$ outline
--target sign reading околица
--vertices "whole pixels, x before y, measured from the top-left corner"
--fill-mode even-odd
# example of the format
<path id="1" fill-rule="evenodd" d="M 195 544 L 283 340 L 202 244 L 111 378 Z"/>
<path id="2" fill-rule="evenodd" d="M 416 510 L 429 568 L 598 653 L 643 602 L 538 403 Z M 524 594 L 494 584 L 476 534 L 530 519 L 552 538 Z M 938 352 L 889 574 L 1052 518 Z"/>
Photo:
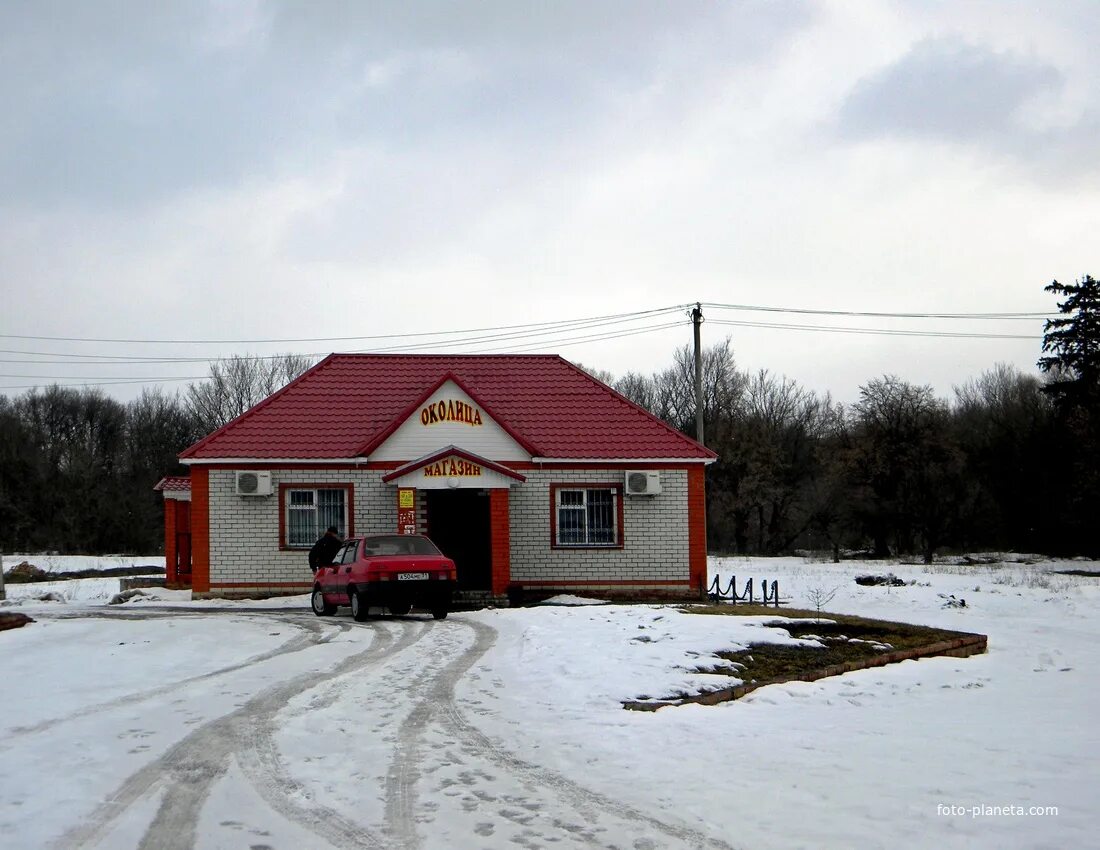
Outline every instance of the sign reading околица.
<path id="1" fill-rule="evenodd" d="M 476 426 L 481 426 L 483 422 L 480 411 L 477 407 L 457 399 L 448 399 L 434 402 L 422 408 L 419 415 L 422 425 L 427 426 L 447 422 L 451 422 Z"/>

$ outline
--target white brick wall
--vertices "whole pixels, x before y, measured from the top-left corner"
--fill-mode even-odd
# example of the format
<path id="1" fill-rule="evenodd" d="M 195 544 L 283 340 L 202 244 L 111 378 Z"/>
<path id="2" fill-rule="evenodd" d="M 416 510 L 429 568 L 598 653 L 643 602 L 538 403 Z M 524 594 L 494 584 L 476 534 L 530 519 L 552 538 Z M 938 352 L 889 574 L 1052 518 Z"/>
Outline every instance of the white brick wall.
<path id="1" fill-rule="evenodd" d="M 210 489 L 210 581 L 214 584 L 225 582 L 281 582 L 296 581 L 308 584 L 311 579 L 307 558 L 308 550 L 279 550 L 279 484 L 324 484 L 353 486 L 354 529 L 357 534 L 393 532 L 396 528 L 396 488 L 381 481 L 383 472 L 351 470 L 272 470 L 274 494 L 268 497 L 240 497 L 235 494 L 234 470 L 211 470 L 209 475 Z"/>
<path id="2" fill-rule="evenodd" d="M 552 549 L 550 543 L 550 484 L 623 483 L 623 470 L 575 470 L 551 469 L 525 471 L 526 482 L 510 488 L 511 579 L 518 582 L 688 580 L 688 550 L 687 472 L 661 470 L 662 493 L 655 497 L 624 497 L 624 549 Z M 241 497 L 234 494 L 234 470 L 210 470 L 210 579 L 211 583 L 242 582 L 262 584 L 285 582 L 309 583 L 310 579 L 306 550 L 281 550 L 279 536 L 279 484 L 310 484 L 353 485 L 354 529 L 357 534 L 386 533 L 396 530 L 396 486 L 382 483 L 382 471 L 350 470 L 272 470 L 274 493 L 271 497 Z M 424 494 L 420 492 L 417 500 L 420 523 L 424 521 Z"/>
<path id="3" fill-rule="evenodd" d="M 687 472 L 661 470 L 661 493 L 653 497 L 624 497 L 624 547 L 620 549 L 551 549 L 550 484 L 595 483 L 623 484 L 623 470 L 547 470 L 525 471 L 527 482 L 512 488 L 510 498 L 511 578 L 514 582 L 626 580 L 689 580 Z"/>

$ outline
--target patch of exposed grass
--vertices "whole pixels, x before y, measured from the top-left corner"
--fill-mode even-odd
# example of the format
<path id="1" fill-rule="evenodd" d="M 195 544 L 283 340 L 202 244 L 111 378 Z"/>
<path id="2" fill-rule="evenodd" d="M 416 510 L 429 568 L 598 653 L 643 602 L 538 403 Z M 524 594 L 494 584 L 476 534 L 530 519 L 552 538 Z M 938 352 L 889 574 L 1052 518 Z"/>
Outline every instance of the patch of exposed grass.
<path id="1" fill-rule="evenodd" d="M 733 669 L 716 666 L 695 672 L 737 676 L 747 683 L 798 678 L 833 665 L 859 661 L 891 651 L 913 649 L 960 637 L 960 633 L 922 626 L 798 609 L 783 609 L 779 614 L 775 608 L 749 605 L 716 605 L 685 608 L 686 613 L 728 616 L 764 616 L 776 618 L 763 622 L 764 626 L 784 629 L 793 638 L 816 638 L 824 647 L 806 647 L 783 644 L 757 643 L 742 651 L 718 653 Z M 810 619 L 830 622 L 805 622 Z"/>

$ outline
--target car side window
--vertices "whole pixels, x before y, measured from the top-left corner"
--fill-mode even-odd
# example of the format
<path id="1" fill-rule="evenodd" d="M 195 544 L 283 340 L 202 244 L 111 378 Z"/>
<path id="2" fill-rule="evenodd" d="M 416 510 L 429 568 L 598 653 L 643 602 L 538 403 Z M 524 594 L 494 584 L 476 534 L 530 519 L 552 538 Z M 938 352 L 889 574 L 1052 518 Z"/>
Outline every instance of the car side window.
<path id="1" fill-rule="evenodd" d="M 343 551 L 341 563 L 346 564 L 354 562 L 356 555 L 357 544 L 353 542 L 348 544 Z"/>
<path id="2" fill-rule="evenodd" d="M 347 549 L 346 545 L 339 550 L 337 552 L 330 563 L 330 565 L 335 565 L 343 563 L 343 557 Z"/>

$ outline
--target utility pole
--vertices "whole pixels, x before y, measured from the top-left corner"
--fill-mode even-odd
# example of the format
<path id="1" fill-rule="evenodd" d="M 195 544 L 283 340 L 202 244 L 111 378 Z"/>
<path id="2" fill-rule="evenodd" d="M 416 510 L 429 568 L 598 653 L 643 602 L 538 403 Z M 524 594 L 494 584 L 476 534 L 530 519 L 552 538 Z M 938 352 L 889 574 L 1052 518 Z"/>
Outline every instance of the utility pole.
<path id="1" fill-rule="evenodd" d="M 694 350 L 695 384 L 696 428 L 696 439 L 700 444 L 704 444 L 703 403 L 702 374 L 701 325 L 703 321 L 701 303 L 697 302 L 691 313 L 694 329 Z"/>

